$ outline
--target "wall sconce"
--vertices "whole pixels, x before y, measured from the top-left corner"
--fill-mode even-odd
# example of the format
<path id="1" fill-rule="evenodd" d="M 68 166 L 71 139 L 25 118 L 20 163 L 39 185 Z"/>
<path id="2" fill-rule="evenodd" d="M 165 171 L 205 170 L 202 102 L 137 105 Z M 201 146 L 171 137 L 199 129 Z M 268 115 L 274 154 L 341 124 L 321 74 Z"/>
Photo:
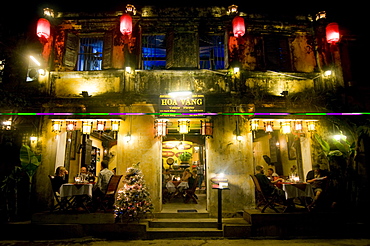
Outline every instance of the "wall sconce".
<path id="1" fill-rule="evenodd" d="M 331 70 L 327 70 L 323 73 L 324 77 L 328 77 L 332 75 L 332 71 Z"/>
<path id="2" fill-rule="evenodd" d="M 82 124 L 82 133 L 85 134 L 90 134 L 91 132 L 92 126 L 92 122 L 90 121 L 83 121 Z"/>
<path id="3" fill-rule="evenodd" d="M 209 122 L 205 121 L 202 121 L 201 119 L 200 123 L 201 121 L 201 135 L 206 136 L 211 136 L 212 138 L 213 134 L 213 122 L 207 121 Z"/>
<path id="4" fill-rule="evenodd" d="M 316 122 L 314 121 L 308 121 L 307 124 L 307 128 L 308 132 L 312 132 L 316 131 Z"/>
<path id="5" fill-rule="evenodd" d="M 117 132 L 119 131 L 120 121 L 116 121 L 118 120 L 114 121 L 111 121 L 111 130 Z"/>
<path id="6" fill-rule="evenodd" d="M 236 138 L 238 142 L 239 140 L 239 142 L 243 140 L 243 137 L 241 135 L 237 135 Z"/>
<path id="7" fill-rule="evenodd" d="M 105 129 L 106 122 L 104 121 L 99 121 L 98 119 L 97 124 L 96 130 L 99 131 L 104 131 Z"/>
<path id="8" fill-rule="evenodd" d="M 283 122 L 279 123 L 281 124 L 281 130 L 282 134 L 287 134 L 291 133 L 291 126 L 290 122 Z"/>
<path id="9" fill-rule="evenodd" d="M 268 122 L 264 122 L 264 128 L 266 133 L 272 133 L 273 131 L 273 122 L 271 121 L 266 121 Z"/>
<path id="10" fill-rule="evenodd" d="M 38 138 L 35 136 L 31 136 L 30 138 L 31 144 L 35 144 L 36 143 Z"/>
<path id="11" fill-rule="evenodd" d="M 60 134 L 61 130 L 62 122 L 60 121 L 52 121 L 52 131 L 58 134 L 59 132 Z"/>
<path id="12" fill-rule="evenodd" d="M 132 72 L 132 68 L 130 67 L 125 67 L 125 69 L 126 73 L 131 74 Z"/>
<path id="13" fill-rule="evenodd" d="M 235 67 L 234 66 L 233 71 L 234 74 L 238 74 L 240 72 L 240 68 L 239 67 Z"/>
<path id="14" fill-rule="evenodd" d="M 91 97 L 91 95 L 89 95 L 88 91 L 82 91 L 80 95 L 82 95 L 84 99 L 85 98 Z"/>
<path id="15" fill-rule="evenodd" d="M 7 130 L 11 130 L 12 125 L 12 121 L 11 120 L 7 120 L 3 122 L 3 129 Z"/>
<path id="16" fill-rule="evenodd" d="M 188 120 L 180 120 L 178 121 L 179 133 L 182 134 L 187 134 L 189 132 L 190 126 L 190 121 Z"/>
<path id="17" fill-rule="evenodd" d="M 155 131 L 156 129 L 155 136 L 157 137 L 166 136 L 167 132 L 167 120 L 159 119 L 161 120 L 156 120 L 155 123 Z"/>
<path id="18" fill-rule="evenodd" d="M 44 16 L 46 17 L 50 17 L 54 18 L 54 10 L 50 8 L 44 8 L 43 11 Z"/>
<path id="19" fill-rule="evenodd" d="M 131 139 L 131 137 L 130 133 L 127 133 L 124 137 L 124 141 L 128 143 Z"/>

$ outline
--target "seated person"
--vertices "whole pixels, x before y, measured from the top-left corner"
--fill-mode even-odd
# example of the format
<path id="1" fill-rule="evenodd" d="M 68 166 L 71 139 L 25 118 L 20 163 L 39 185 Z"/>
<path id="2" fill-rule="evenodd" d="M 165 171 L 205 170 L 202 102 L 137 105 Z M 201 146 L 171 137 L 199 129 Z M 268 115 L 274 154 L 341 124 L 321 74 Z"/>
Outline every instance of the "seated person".
<path id="1" fill-rule="evenodd" d="M 86 181 L 84 180 L 88 181 L 89 177 L 87 170 L 87 168 L 85 167 L 81 167 L 79 176 L 80 176 L 82 181 Z"/>
<path id="2" fill-rule="evenodd" d="M 318 200 L 323 191 L 326 187 L 329 175 L 329 171 L 320 169 L 320 165 L 317 164 L 313 166 L 313 170 L 309 171 L 307 174 L 306 178 L 306 182 L 311 184 L 314 191 L 315 195 L 313 202 L 309 205 L 307 206 L 310 208 L 314 207 L 314 206 Z"/>
<path id="3" fill-rule="evenodd" d="M 170 175 L 169 169 L 165 169 L 163 172 L 162 177 L 162 185 L 163 189 L 167 188 L 168 193 L 172 193 L 176 191 L 175 185 L 172 182 L 171 173 Z"/>
<path id="4" fill-rule="evenodd" d="M 269 179 L 272 184 L 273 182 L 273 184 L 283 180 L 283 179 L 278 177 L 280 176 L 276 173 L 274 171 L 272 168 L 268 168 L 267 171 L 267 175 L 266 175 Z"/>
<path id="5" fill-rule="evenodd" d="M 96 196 L 100 196 L 104 195 L 107 189 L 111 176 L 114 175 L 112 171 L 108 169 L 108 162 L 104 160 L 101 163 L 101 170 L 99 173 L 97 182 L 94 187 L 94 193 Z"/>
<path id="6" fill-rule="evenodd" d="M 58 167 L 57 167 L 54 178 L 52 182 L 52 188 L 54 192 L 58 192 L 59 194 L 60 187 L 64 184 L 68 182 L 68 171 L 64 166 L 60 166 Z"/>
<path id="7" fill-rule="evenodd" d="M 272 183 L 267 177 L 264 173 L 264 168 L 261 166 L 256 166 L 256 170 L 257 172 L 255 175 L 259 183 L 264 194 L 269 195 L 276 193 L 278 194 L 278 196 L 283 203 L 289 206 L 292 206 L 292 203 L 288 204 L 285 197 L 285 192 L 272 184 Z"/>
<path id="8" fill-rule="evenodd" d="M 188 189 L 189 187 L 189 183 L 188 185 L 189 178 L 193 175 L 191 174 L 189 169 L 185 169 L 183 173 L 181 178 L 181 182 L 178 186 L 179 191 L 181 192 L 185 189 Z"/>

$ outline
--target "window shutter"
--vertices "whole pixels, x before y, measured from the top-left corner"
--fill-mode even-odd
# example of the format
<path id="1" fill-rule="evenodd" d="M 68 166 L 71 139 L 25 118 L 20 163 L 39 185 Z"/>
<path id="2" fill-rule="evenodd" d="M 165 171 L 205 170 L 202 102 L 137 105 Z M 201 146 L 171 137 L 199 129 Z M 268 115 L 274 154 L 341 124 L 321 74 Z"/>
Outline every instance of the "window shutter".
<path id="1" fill-rule="evenodd" d="M 111 32 L 107 32 L 104 37 L 103 57 L 103 65 L 102 63 L 103 69 L 110 69 L 112 66 L 112 53 L 113 37 L 113 33 Z"/>
<path id="2" fill-rule="evenodd" d="M 65 47 L 65 52 L 63 60 L 64 67 L 65 66 L 73 70 L 76 68 L 77 57 L 78 53 L 79 40 L 78 36 L 72 33 L 68 33 L 66 38 Z"/>

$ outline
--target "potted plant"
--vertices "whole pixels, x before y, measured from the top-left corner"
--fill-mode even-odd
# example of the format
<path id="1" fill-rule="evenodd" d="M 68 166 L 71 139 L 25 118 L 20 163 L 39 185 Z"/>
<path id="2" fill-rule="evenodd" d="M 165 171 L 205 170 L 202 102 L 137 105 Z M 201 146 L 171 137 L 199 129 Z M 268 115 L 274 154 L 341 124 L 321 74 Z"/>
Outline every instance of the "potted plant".
<path id="1" fill-rule="evenodd" d="M 183 152 L 179 155 L 178 159 L 179 158 L 181 162 L 181 164 L 189 164 L 189 160 L 191 159 L 192 155 L 190 152 Z"/>

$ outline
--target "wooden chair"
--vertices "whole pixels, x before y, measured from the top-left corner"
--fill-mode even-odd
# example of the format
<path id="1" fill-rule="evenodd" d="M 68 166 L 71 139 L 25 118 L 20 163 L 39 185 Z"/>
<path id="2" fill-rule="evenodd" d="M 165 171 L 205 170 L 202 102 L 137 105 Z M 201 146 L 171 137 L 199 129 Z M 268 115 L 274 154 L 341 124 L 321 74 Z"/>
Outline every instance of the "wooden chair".
<path id="1" fill-rule="evenodd" d="M 257 205 L 256 207 L 258 208 L 263 205 L 265 205 L 264 206 L 261 211 L 263 214 L 267 207 L 268 207 L 275 211 L 275 212 L 279 213 L 275 206 L 275 202 L 279 200 L 279 198 L 277 192 L 275 192 L 272 194 L 265 194 L 261 188 L 261 187 L 257 178 L 255 175 L 250 175 L 254 183 L 256 192 L 256 199 Z"/>
<path id="2" fill-rule="evenodd" d="M 54 189 L 54 180 L 55 176 L 49 175 L 48 174 L 49 179 L 51 182 L 54 198 L 53 204 L 51 207 L 51 212 L 58 210 L 60 211 L 64 211 L 70 208 L 71 207 L 73 198 L 61 198 L 59 192 L 59 191 Z"/>
<path id="3" fill-rule="evenodd" d="M 189 201 L 191 198 L 196 204 L 198 203 L 197 200 L 195 193 L 196 188 L 198 184 L 199 177 L 195 177 L 197 178 L 195 179 L 193 184 L 192 187 L 190 187 L 184 191 L 185 196 L 184 201 L 184 203 L 190 202 Z"/>
<path id="4" fill-rule="evenodd" d="M 108 183 L 107 189 L 103 196 L 98 199 L 98 203 L 99 203 L 97 207 L 104 210 L 104 212 L 106 212 L 108 208 L 112 208 L 115 201 L 115 197 L 119 183 L 123 175 L 112 175 Z"/>

